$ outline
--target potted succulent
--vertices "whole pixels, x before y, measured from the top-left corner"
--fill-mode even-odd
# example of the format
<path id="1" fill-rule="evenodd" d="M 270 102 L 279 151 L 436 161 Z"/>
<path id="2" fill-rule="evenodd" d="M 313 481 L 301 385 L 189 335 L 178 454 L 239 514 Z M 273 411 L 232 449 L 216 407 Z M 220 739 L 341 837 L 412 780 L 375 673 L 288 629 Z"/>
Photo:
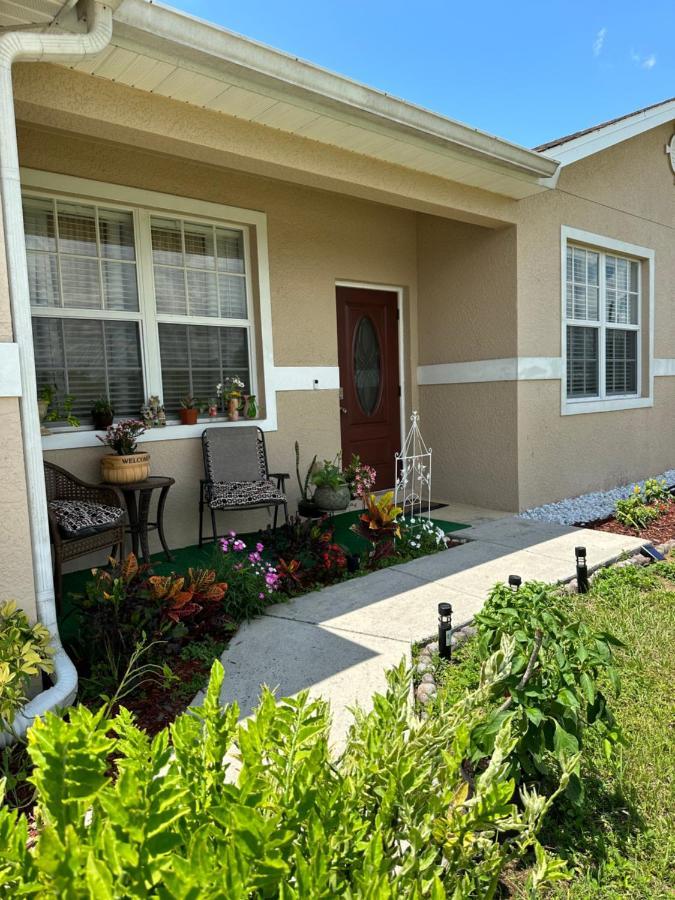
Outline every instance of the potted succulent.
<path id="1" fill-rule="evenodd" d="M 351 496 L 350 489 L 339 466 L 339 453 L 333 461 L 325 460 L 321 466 L 313 472 L 311 480 L 315 486 L 313 500 L 318 509 L 325 511 L 345 510 L 349 504 Z"/>
<path id="2" fill-rule="evenodd" d="M 189 395 L 181 399 L 179 412 L 181 423 L 184 425 L 193 425 L 197 423 L 200 403 L 195 398 Z"/>
<path id="3" fill-rule="evenodd" d="M 150 466 L 150 454 L 145 452 L 137 452 L 137 439 L 146 429 L 142 421 L 134 420 L 124 420 L 114 425 L 109 426 L 104 437 L 98 436 L 98 440 L 112 449 L 112 453 L 104 455 L 101 460 L 101 471 L 103 481 L 115 484 L 122 484 L 145 480 L 149 476 Z"/>
<path id="4" fill-rule="evenodd" d="M 100 396 L 95 402 L 91 412 L 93 422 L 95 430 L 105 431 L 113 423 L 114 409 L 109 399 L 104 396 Z"/>

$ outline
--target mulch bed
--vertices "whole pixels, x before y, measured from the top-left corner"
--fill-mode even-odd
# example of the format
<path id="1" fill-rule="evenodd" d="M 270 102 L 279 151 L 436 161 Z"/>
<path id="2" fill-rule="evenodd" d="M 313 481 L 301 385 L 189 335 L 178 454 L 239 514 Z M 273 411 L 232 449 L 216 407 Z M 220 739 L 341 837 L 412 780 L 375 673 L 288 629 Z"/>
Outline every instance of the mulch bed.
<path id="1" fill-rule="evenodd" d="M 670 503 L 665 508 L 663 515 L 657 520 L 651 523 L 644 529 L 637 532 L 633 529 L 620 523 L 612 516 L 589 523 L 581 523 L 581 527 L 585 527 L 590 529 L 636 537 L 658 544 L 675 539 L 675 503 Z"/>

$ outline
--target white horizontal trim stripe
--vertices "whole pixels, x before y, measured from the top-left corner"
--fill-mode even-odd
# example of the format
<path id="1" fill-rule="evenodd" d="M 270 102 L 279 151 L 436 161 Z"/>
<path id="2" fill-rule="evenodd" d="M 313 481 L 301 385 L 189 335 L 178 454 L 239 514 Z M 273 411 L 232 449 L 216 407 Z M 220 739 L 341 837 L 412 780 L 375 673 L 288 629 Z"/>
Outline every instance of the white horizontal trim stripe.
<path id="1" fill-rule="evenodd" d="M 16 343 L 5 342 L 0 344 L 0 397 L 20 397 L 22 393 L 19 354 L 19 349 Z"/>
<path id="2" fill-rule="evenodd" d="M 556 380 L 562 378 L 562 361 L 560 357 L 516 357 L 512 358 L 490 359 L 466 362 L 437 364 L 418 367 L 418 384 L 423 385 L 454 384 L 505 381 L 548 380 Z"/>
<path id="3" fill-rule="evenodd" d="M 340 381 L 338 366 L 316 367 L 275 367 L 273 374 L 273 386 L 276 391 L 319 390 L 338 389 Z"/>
<path id="4" fill-rule="evenodd" d="M 675 358 L 657 358 L 653 359 L 654 369 L 653 375 L 657 376 L 675 376 Z"/>

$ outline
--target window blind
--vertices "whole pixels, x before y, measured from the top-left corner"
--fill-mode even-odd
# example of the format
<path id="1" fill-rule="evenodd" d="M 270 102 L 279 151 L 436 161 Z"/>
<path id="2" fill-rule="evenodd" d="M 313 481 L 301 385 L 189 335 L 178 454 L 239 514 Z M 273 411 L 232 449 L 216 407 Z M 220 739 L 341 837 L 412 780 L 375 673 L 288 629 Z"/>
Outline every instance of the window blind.
<path id="1" fill-rule="evenodd" d="M 566 255 L 566 338 L 567 348 L 566 371 L 567 395 L 568 399 L 601 398 L 637 395 L 639 387 L 640 262 L 629 258 L 568 244 Z"/>
<path id="2" fill-rule="evenodd" d="M 55 387 L 60 403 L 68 394 L 74 397 L 73 412 L 79 417 L 87 419 L 97 398 L 101 396 L 109 396 L 117 415 L 122 417 L 137 416 L 144 399 L 144 391 L 138 323 L 132 322 L 50 317 L 33 317 L 33 334 L 38 390 L 47 386 Z"/>
<path id="3" fill-rule="evenodd" d="M 229 376 L 236 376 L 244 382 L 246 391 L 250 391 L 248 336 L 246 328 L 239 327 L 189 325 L 159 323 L 159 333 L 164 404 L 168 413 L 178 411 L 181 398 L 188 395 L 207 401 L 216 397 L 216 386 Z"/>

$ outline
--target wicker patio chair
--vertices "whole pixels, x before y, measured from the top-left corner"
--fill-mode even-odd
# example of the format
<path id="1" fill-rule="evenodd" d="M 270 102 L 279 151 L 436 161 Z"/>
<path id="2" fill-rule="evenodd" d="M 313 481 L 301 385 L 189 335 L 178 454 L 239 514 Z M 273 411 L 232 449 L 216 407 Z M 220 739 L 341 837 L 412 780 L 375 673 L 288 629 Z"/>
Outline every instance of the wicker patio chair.
<path id="1" fill-rule="evenodd" d="M 286 473 L 269 473 L 264 436 L 260 428 L 253 426 L 243 426 L 234 428 L 206 428 L 202 435 L 202 443 L 205 477 L 200 482 L 199 521 L 199 546 L 203 545 L 203 514 L 206 506 L 210 509 L 213 539 L 217 540 L 216 514 L 217 510 L 240 511 L 262 508 L 274 509 L 273 527 L 277 526 L 279 508 L 283 506 L 285 522 L 289 522 L 285 482 L 290 476 Z"/>
<path id="2" fill-rule="evenodd" d="M 57 605 L 60 605 L 62 590 L 62 572 L 64 563 L 102 549 L 111 548 L 110 555 L 114 557 L 123 551 L 126 519 L 123 495 L 117 488 L 107 485 L 97 485 L 86 483 L 64 469 L 46 461 L 44 466 L 48 507 L 49 526 L 54 558 L 54 577 Z"/>

